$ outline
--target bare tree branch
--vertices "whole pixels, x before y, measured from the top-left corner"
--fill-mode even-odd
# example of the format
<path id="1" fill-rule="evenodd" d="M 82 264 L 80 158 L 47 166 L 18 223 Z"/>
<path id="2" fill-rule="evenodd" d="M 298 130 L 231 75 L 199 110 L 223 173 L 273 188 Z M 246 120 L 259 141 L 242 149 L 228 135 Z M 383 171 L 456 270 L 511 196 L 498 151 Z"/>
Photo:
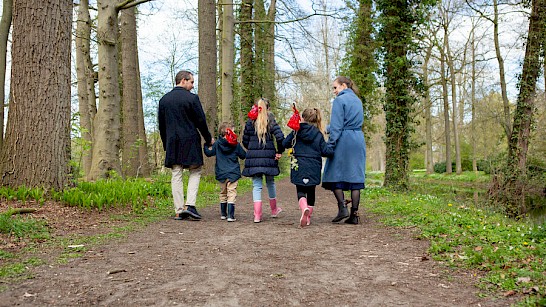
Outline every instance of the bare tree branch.
<path id="1" fill-rule="evenodd" d="M 123 9 L 127 9 L 138 5 L 144 3 L 152 1 L 155 1 L 153 0 L 125 0 L 117 5 L 116 6 L 116 11 L 118 11 L 118 12 Z"/>

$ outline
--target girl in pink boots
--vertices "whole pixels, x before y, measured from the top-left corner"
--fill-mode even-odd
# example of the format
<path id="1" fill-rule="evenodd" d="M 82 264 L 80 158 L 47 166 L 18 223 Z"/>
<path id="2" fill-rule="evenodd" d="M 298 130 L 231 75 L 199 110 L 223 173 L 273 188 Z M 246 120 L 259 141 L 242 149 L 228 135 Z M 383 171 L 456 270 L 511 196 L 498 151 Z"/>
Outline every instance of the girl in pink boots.
<path id="1" fill-rule="evenodd" d="M 322 124 L 322 116 L 320 110 L 316 108 L 308 109 L 303 110 L 299 131 L 293 131 L 287 136 L 283 142 L 284 148 L 292 148 L 291 159 L 291 182 L 296 185 L 297 195 L 301 211 L 300 226 L 303 227 L 310 225 L 311 216 L 314 208 L 315 198 L 315 187 L 321 183 L 322 157 L 332 157 L 334 152 L 332 148 L 328 147 L 324 139 L 324 130 Z"/>
<path id="2" fill-rule="evenodd" d="M 244 165 L 243 175 L 252 178 L 253 186 L 254 218 L 254 222 L 258 223 L 262 221 L 262 198 L 261 198 L 263 182 L 263 177 L 265 177 L 269 198 L 269 203 L 271 211 L 271 217 L 277 217 L 282 210 L 277 204 L 276 197 L 276 188 L 274 179 L 280 172 L 278 162 L 284 149 L 282 143 L 284 136 L 272 113 L 269 112 L 269 101 L 262 97 L 257 103 L 257 115 L 255 119 L 251 118 L 246 123 L 244 131 L 242 144 L 247 150 L 246 159 Z"/>

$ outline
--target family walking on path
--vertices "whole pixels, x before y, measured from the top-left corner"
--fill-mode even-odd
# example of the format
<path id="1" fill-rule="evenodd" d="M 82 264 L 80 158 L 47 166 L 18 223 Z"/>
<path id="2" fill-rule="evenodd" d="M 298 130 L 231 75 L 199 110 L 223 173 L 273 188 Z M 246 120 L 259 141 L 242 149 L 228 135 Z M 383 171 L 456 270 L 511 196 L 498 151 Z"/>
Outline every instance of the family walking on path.
<path id="1" fill-rule="evenodd" d="M 315 206 L 315 188 L 322 182 L 322 187 L 332 191 L 337 202 L 338 212 L 332 221 L 336 223 L 344 220 L 348 224 L 359 224 L 360 191 L 364 189 L 366 148 L 363 131 L 363 109 L 356 86 L 348 77 L 338 76 L 333 82 L 333 91 L 336 96 L 332 103 L 330 124 L 325 128 L 322 121 L 322 112 L 317 108 L 305 109 L 292 131 L 286 138 L 270 109 L 270 101 L 261 97 L 252 108 L 244 128 L 241 147 L 233 130 L 235 125 L 226 122 L 220 125 L 218 141 L 211 137 L 198 96 L 190 92 L 194 85 L 193 75 L 187 71 L 180 71 L 176 76 L 176 87 L 160 99 L 158 110 L 159 129 L 166 153 L 165 166 L 172 169 L 171 185 L 175 210 L 175 220 L 189 219 L 200 220 L 202 216 L 196 211 L 195 204 L 203 163 L 201 147 L 201 136 L 204 140 L 203 152 L 209 157 L 216 156 L 215 174 L 221 188 L 220 199 L 220 217 L 231 222 L 236 221 L 235 214 L 237 182 L 241 176 L 238 159 L 245 159 L 242 175 L 252 178 L 254 223 L 262 222 L 262 193 L 264 178 L 272 217 L 276 218 L 282 211 L 277 200 L 275 177 L 280 174 L 279 163 L 285 148 L 291 148 L 291 181 L 296 187 L 297 200 L 301 211 L 300 227 L 309 226 Z M 183 169 L 188 169 L 190 174 L 188 181 L 186 202 L 185 203 L 182 176 Z M 327 157 L 322 178 L 322 157 Z M 345 199 L 345 191 L 350 191 L 350 200 Z M 350 214 L 347 208 L 347 203 L 351 203 Z"/>

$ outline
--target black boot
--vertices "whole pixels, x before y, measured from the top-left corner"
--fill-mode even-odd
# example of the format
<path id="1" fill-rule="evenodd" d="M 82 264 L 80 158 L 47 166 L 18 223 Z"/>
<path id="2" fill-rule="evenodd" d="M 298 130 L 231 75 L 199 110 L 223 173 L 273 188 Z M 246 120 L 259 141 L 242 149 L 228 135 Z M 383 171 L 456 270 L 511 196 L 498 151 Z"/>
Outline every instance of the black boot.
<path id="1" fill-rule="evenodd" d="M 349 213 L 345 202 L 338 202 L 338 213 L 336 217 L 331 221 L 334 223 L 335 223 L 339 222 L 345 218 L 349 217 Z"/>
<path id="2" fill-rule="evenodd" d="M 358 208 L 351 208 L 351 210 L 350 217 L 343 222 L 349 224 L 355 224 L 353 225 L 359 224 L 360 220 L 358 212 Z"/>
<path id="3" fill-rule="evenodd" d="M 236 221 L 235 216 L 235 204 L 229 203 L 227 204 L 228 212 L 228 216 L 227 220 L 228 222 L 232 222 Z"/>
<path id="4" fill-rule="evenodd" d="M 227 217 L 227 203 L 220 203 L 221 217 L 222 220 L 225 220 Z"/>

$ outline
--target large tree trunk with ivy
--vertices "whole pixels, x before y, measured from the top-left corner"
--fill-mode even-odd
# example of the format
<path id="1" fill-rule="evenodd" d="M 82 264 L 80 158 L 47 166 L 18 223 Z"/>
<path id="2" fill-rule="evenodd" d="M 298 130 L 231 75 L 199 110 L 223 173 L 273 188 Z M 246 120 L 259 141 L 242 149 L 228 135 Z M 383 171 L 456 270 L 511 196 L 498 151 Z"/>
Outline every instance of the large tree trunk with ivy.
<path id="1" fill-rule="evenodd" d="M 350 77 L 360 90 L 360 94 L 364 111 L 364 130 L 366 137 L 370 137 L 370 132 L 374 130 L 372 126 L 372 118 L 379 113 L 380 108 L 372 98 L 374 89 L 378 87 L 375 77 L 378 65 L 375 59 L 375 54 L 376 44 L 373 38 L 374 34 L 372 4 L 372 0 L 360 0 L 356 16 L 351 26 L 348 41 L 346 60 L 340 73 Z M 325 46 L 326 51 L 329 47 Z"/>
<path id="2" fill-rule="evenodd" d="M 97 35 L 98 49 L 99 107 L 95 118 L 94 129 L 93 159 L 91 169 L 88 178 L 94 180 L 108 177 L 112 171 L 122 175 L 119 157 L 120 141 L 120 113 L 121 107 L 119 86 L 118 79 L 118 51 L 117 46 L 118 24 L 118 12 L 116 8 L 117 1 L 113 0 L 98 0 L 97 4 L 98 10 L 98 18 Z"/>
<path id="3" fill-rule="evenodd" d="M 143 161 L 140 157 L 142 147 L 144 150 L 143 154 L 146 155 L 146 140 L 141 138 L 140 127 L 143 126 L 143 118 L 138 110 L 142 108 L 142 101 L 139 97 L 140 85 L 137 39 L 136 8 L 132 7 L 121 11 L 120 16 L 121 69 L 122 91 L 122 164 L 123 174 L 128 177 L 145 176 L 148 172 L 148 167 L 146 159 L 144 159 L 144 165 L 141 164 Z"/>
<path id="4" fill-rule="evenodd" d="M 384 186 L 397 190 L 406 190 L 409 186 L 408 166 L 409 160 L 409 138 L 411 131 L 410 113 L 412 112 L 414 101 L 409 92 L 411 82 L 410 63 L 407 57 L 412 38 L 412 23 L 409 4 L 405 1 L 379 1 L 378 8 L 383 12 L 384 22 L 382 32 L 383 44 L 385 51 L 385 73 L 386 101 L 385 105 L 386 123 L 386 165 Z"/>
<path id="5" fill-rule="evenodd" d="M 61 190 L 69 183 L 70 137 L 70 68 L 72 0 L 56 0 L 39 2 L 26 0 L 17 0 L 13 7 L 13 17 L 12 53 L 18 55 L 12 59 L 11 80 L 11 95 L 5 142 L 0 154 L 1 184 L 13 187 L 22 186 Z"/>
<path id="6" fill-rule="evenodd" d="M 234 78 L 233 74 L 234 70 L 234 25 L 233 0 L 224 0 L 222 7 L 222 40 L 221 51 L 222 57 L 221 64 L 222 68 L 221 83 L 221 110 L 222 112 L 221 117 L 222 121 L 231 121 L 232 117 L 231 112 L 231 103 L 233 100 L 233 86 Z"/>
<path id="7" fill-rule="evenodd" d="M 272 105 L 276 105 L 275 88 L 274 50 L 274 34 L 276 7 L 276 0 L 271 1 L 268 11 L 266 11 L 264 0 L 256 0 L 254 4 L 256 22 L 254 27 L 255 39 L 255 85 L 258 97 L 266 97 L 271 101 Z"/>
<path id="8" fill-rule="evenodd" d="M 5 94 L 6 71 L 7 67 L 6 63 L 7 53 L 7 48 L 10 29 L 12 20 L 13 0 L 3 0 L 2 16 L 0 22 L 0 80 L 1 84 L 0 89 L 0 148 L 1 150 L 4 138 L 3 132 L 4 130 L 4 120 L 5 116 L 4 112 Z"/>
<path id="9" fill-rule="evenodd" d="M 79 145 L 82 171 L 85 175 L 89 174 L 91 166 L 92 160 L 93 128 L 93 121 L 97 112 L 96 107 L 95 85 L 94 84 L 95 75 L 90 54 L 91 26 L 91 20 L 89 12 L 89 0 L 81 0 L 79 5 L 76 26 L 76 36 L 75 40 L 76 60 L 77 86 L 80 127 L 81 141 Z"/>
<path id="10" fill-rule="evenodd" d="M 240 56 L 241 99 L 241 107 L 243 110 L 240 114 L 239 122 L 242 127 L 246 119 L 246 111 L 249 110 L 257 96 L 255 92 L 254 72 L 253 35 L 253 24 L 249 22 L 252 18 L 253 6 L 253 0 L 242 0 L 239 16 Z"/>
<path id="11" fill-rule="evenodd" d="M 519 91 L 513 125 L 509 142 L 507 166 L 494 180 L 498 180 L 498 190 L 490 189 L 493 200 L 505 206 L 505 210 L 508 215 L 515 217 L 527 213 L 526 198 L 528 191 L 527 155 L 535 105 L 536 93 L 536 88 L 541 68 L 541 54 L 544 49 L 546 21 L 546 0 L 533 0 L 532 5 L 532 11 L 530 17 L 529 29 L 524 60 L 521 77 L 519 81 Z"/>

